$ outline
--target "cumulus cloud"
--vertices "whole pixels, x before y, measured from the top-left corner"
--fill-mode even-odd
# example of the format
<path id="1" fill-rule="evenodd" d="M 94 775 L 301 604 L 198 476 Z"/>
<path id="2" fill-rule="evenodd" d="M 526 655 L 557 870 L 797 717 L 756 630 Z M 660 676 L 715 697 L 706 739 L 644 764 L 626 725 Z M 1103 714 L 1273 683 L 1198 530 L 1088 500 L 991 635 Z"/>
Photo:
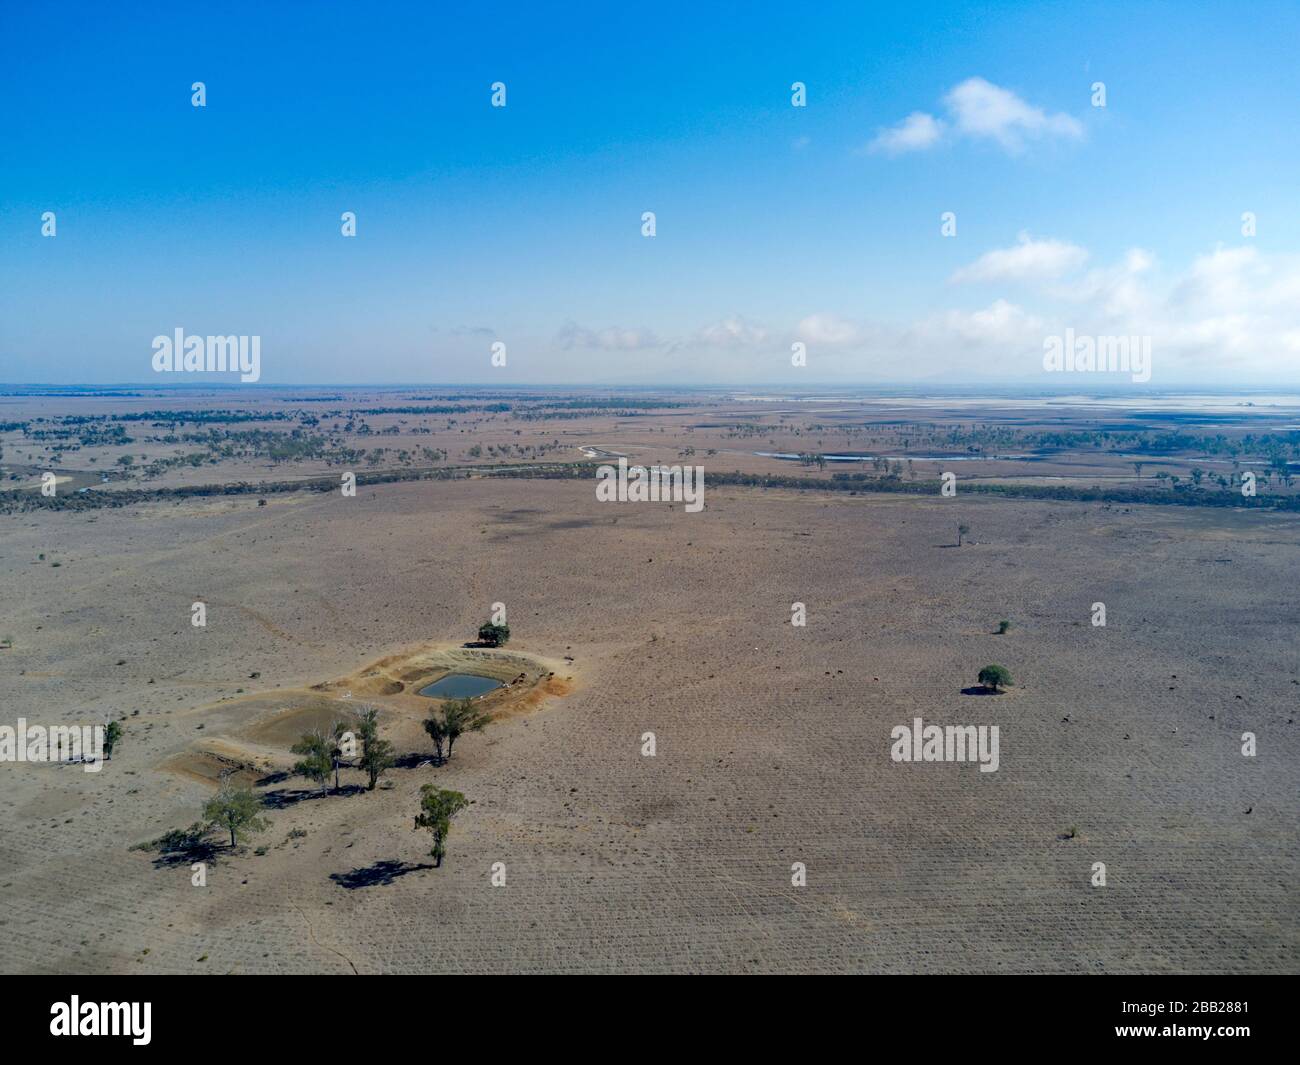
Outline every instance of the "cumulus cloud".
<path id="1" fill-rule="evenodd" d="M 913 112 L 896 125 L 880 131 L 869 146 L 869 150 L 890 155 L 927 148 L 939 141 L 944 129 L 944 123 L 928 113 Z"/>
<path id="2" fill-rule="evenodd" d="M 1023 150 L 1026 141 L 1051 138 L 1080 139 L 1083 134 L 1083 126 L 1077 119 L 1063 112 L 1051 113 L 1024 100 L 1013 91 L 996 85 L 981 77 L 971 77 L 953 87 L 942 99 L 949 116 L 946 121 L 926 112 L 914 111 L 895 126 L 882 129 L 868 146 L 869 150 L 894 155 L 930 148 L 941 141 L 949 130 L 955 136 L 996 141 L 1004 150 L 1014 154 Z"/>
<path id="3" fill-rule="evenodd" d="M 1294 381 L 1300 366 L 1300 260 L 1296 255 L 1264 255 L 1252 246 L 1218 248 L 1197 257 L 1160 306 L 1159 323 L 1175 348 L 1201 359 L 1224 360 L 1219 364 L 1238 367 L 1246 372 L 1265 368 Z"/>
<path id="4" fill-rule="evenodd" d="M 972 77 L 954 87 L 944 99 L 958 131 L 973 137 L 991 138 L 1009 151 L 1019 151 L 1025 139 L 1053 136 L 1078 139 L 1083 135 L 1083 127 L 1075 118 L 1063 113 L 1049 114 L 1040 108 L 1030 105 L 1013 92 L 995 85 L 980 77 Z"/>
<path id="5" fill-rule="evenodd" d="M 702 328 L 696 336 L 699 341 L 709 346 L 729 348 L 760 346 L 768 342 L 771 336 L 767 329 L 753 324 L 738 316 L 734 315 Z"/>
<path id="6" fill-rule="evenodd" d="M 1148 316 L 1152 313 L 1156 295 L 1144 276 L 1154 267 L 1154 257 L 1147 251 L 1135 248 L 1128 251 L 1119 263 L 1095 268 L 1062 283 L 1044 285 L 1044 292 L 1063 303 L 1089 307 L 1094 314 L 1106 320 L 1118 322 Z"/>
<path id="7" fill-rule="evenodd" d="M 950 279 L 954 282 L 1024 281 L 1057 278 L 1081 268 L 1087 257 L 1087 251 L 1078 245 L 1056 240 L 1035 240 L 1022 231 L 1015 246 L 988 251 L 972 263 L 956 271 Z"/>
<path id="8" fill-rule="evenodd" d="M 838 347 L 860 343 L 866 335 L 863 327 L 857 323 L 828 313 L 816 313 L 803 318 L 798 324 L 795 331 L 796 338 L 806 343 L 830 347 Z"/>
<path id="9" fill-rule="evenodd" d="M 1015 299 L 998 292 L 972 306 L 949 306 L 907 319 L 873 318 L 826 310 L 762 324 L 736 315 L 662 340 L 640 330 L 588 330 L 569 324 L 561 334 L 570 348 L 609 351 L 656 345 L 655 359 L 628 361 L 625 371 L 740 380 L 772 380 L 788 362 L 789 344 L 799 340 L 807 344 L 809 381 L 962 383 L 1023 382 L 1062 388 L 1079 387 L 1074 378 L 1043 380 L 1044 340 L 1073 329 L 1075 335 L 1151 337 L 1152 385 L 1294 382 L 1300 374 L 1300 256 L 1262 253 L 1252 245 L 1214 248 L 1196 256 L 1180 270 L 1165 270 L 1148 251 L 1136 247 L 1095 266 L 1085 248 L 1066 241 L 1041 241 L 1024 236 L 1014 247 L 983 255 L 968 267 L 971 279 L 1018 286 Z"/>
<path id="10" fill-rule="evenodd" d="M 1035 291 L 1039 305 L 1024 317 L 1021 340 L 1016 341 L 1017 315 L 1009 311 L 987 316 L 985 335 L 1004 333 L 1008 353 L 1029 351 L 1036 336 L 1039 354 L 1043 338 L 1073 329 L 1077 335 L 1151 337 L 1153 381 L 1295 380 L 1300 361 L 1300 257 L 1262 254 L 1253 246 L 1218 248 L 1194 258 L 1182 272 L 1163 277 L 1151 253 L 1131 248 L 1116 261 L 1058 281 L 1045 278 Z M 945 323 L 955 335 L 971 336 L 967 321 L 956 316 Z"/>
<path id="11" fill-rule="evenodd" d="M 937 319 L 923 324 L 917 331 L 922 334 L 938 331 L 968 343 L 1006 345 L 1022 345 L 1035 342 L 1042 336 L 1043 324 L 1042 319 L 1003 299 L 998 299 L 987 307 L 971 312 L 950 310 Z"/>
<path id="12" fill-rule="evenodd" d="M 660 342 L 652 332 L 642 329 L 632 329 L 613 326 L 595 330 L 568 321 L 560 329 L 555 338 L 558 346 L 565 350 L 582 349 L 592 349 L 608 351 L 633 351 L 661 346 Z"/>

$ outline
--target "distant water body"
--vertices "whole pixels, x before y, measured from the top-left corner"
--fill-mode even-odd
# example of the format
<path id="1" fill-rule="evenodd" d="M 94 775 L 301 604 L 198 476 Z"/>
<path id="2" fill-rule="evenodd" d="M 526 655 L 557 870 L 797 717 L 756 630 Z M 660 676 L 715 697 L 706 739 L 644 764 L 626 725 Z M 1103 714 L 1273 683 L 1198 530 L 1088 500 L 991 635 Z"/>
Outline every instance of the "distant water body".
<path id="1" fill-rule="evenodd" d="M 891 461 L 933 461 L 938 462 L 961 461 L 1030 460 L 1035 460 L 1039 456 L 1029 455 L 924 455 L 916 454 L 894 455 L 849 455 L 828 454 L 821 456 L 828 462 L 864 462 L 879 459 Z M 788 460 L 798 460 L 801 456 L 797 453 L 783 453 L 754 451 L 754 456 Z"/>
<path id="2" fill-rule="evenodd" d="M 418 695 L 442 699 L 456 699 L 473 698 L 502 686 L 501 682 L 490 678 L 472 674 L 450 673 L 424 688 L 419 690 Z"/>
<path id="3" fill-rule="evenodd" d="M 808 396 L 735 393 L 731 398 L 735 402 L 816 404 L 847 403 L 899 410 L 997 407 L 1007 409 L 1088 408 L 1152 411 L 1197 411 L 1217 413 L 1276 413 L 1286 410 L 1300 410 L 1300 393 L 1142 393 L 1131 395 L 1057 395 L 1044 396 L 988 394 L 984 395 L 963 394 L 959 395 L 908 396 L 857 394 L 846 392 L 841 394 Z"/>

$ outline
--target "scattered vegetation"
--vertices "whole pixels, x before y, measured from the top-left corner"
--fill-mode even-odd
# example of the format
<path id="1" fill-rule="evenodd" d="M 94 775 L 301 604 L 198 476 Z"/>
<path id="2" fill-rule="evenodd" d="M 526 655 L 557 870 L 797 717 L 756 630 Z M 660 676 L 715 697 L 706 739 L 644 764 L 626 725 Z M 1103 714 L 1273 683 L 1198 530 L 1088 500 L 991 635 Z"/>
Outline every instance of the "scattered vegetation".
<path id="1" fill-rule="evenodd" d="M 291 748 L 291 753 L 302 756 L 293 767 L 293 772 L 316 782 L 325 788 L 333 771 L 335 792 L 339 787 L 339 763 L 342 756 L 340 740 L 347 727 L 339 721 L 328 733 L 317 731 L 304 734 Z"/>
<path id="2" fill-rule="evenodd" d="M 1013 681 L 1010 673 L 1005 667 L 994 664 L 983 667 L 980 671 L 977 678 L 978 682 L 987 690 L 997 693 L 1000 687 L 1006 687 L 1013 686 Z"/>
<path id="3" fill-rule="evenodd" d="M 123 733 L 122 727 L 118 721 L 111 721 L 105 726 L 103 740 L 103 752 L 106 760 L 110 760 L 113 752 Z"/>
<path id="4" fill-rule="evenodd" d="M 440 764 L 444 761 L 442 746 L 446 745 L 446 760 L 450 760 L 456 740 L 465 733 L 480 731 L 491 721 L 491 715 L 469 699 L 444 701 L 440 709 L 433 711 L 423 724 L 435 747 L 435 760 Z"/>
<path id="5" fill-rule="evenodd" d="M 212 849 L 207 837 L 212 828 L 212 824 L 202 821 L 196 821 L 187 828 L 170 830 L 156 839 L 135 845 L 130 849 L 142 851 L 156 851 L 165 857 L 173 857 L 179 859 L 197 858 L 205 855 Z"/>
<path id="6" fill-rule="evenodd" d="M 491 715 L 478 706 L 470 698 L 448 702 L 443 709 L 443 717 L 446 734 L 448 761 L 452 756 L 455 742 L 464 733 L 482 731 L 491 720 Z"/>
<path id="7" fill-rule="evenodd" d="M 444 747 L 446 739 L 446 730 L 443 717 L 435 710 L 423 723 L 423 728 L 429 736 L 434 746 L 434 758 L 435 764 L 441 764 L 444 760 Z"/>
<path id="8" fill-rule="evenodd" d="M 382 773 L 395 764 L 394 750 L 391 743 L 380 738 L 378 734 L 377 709 L 367 708 L 359 714 L 357 732 L 364 746 L 359 766 L 368 774 L 368 790 L 373 791 Z"/>
<path id="9" fill-rule="evenodd" d="M 225 781 L 219 791 L 204 807 L 203 816 L 210 827 L 221 827 L 230 834 L 230 845 L 232 849 L 247 835 L 263 831 L 270 826 L 270 821 L 260 816 L 261 802 L 251 788 L 240 787 Z"/>
<path id="10" fill-rule="evenodd" d="M 421 787 L 421 812 L 415 817 L 415 829 L 429 829 L 433 840 L 431 852 L 436 867 L 440 867 L 445 855 L 445 841 L 450 829 L 451 818 L 468 806 L 468 801 L 462 793 L 438 788 L 430 784 Z"/>

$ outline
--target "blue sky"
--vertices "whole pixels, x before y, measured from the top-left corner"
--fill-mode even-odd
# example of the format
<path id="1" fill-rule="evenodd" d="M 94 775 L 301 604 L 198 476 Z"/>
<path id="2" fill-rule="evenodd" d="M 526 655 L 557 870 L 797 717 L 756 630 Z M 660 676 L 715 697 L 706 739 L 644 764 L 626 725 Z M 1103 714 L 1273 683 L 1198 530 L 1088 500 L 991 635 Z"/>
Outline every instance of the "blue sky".
<path id="1" fill-rule="evenodd" d="M 1152 336 L 1153 386 L 1296 384 L 1300 344 L 1300 128 L 1300 7 L 1294 4 L 1087 4 L 789 5 L 569 5 L 562 15 L 509 4 L 221 5 L 6 4 L 0 16 L 0 380 L 11 382 L 152 382 L 151 338 L 172 332 L 261 335 L 263 382 L 967 384 L 985 381 L 1055 386 L 1041 371 L 1043 337 L 1063 330 Z M 915 115 L 934 141 L 899 151 L 888 133 Z M 507 343 L 507 367 L 489 365 L 492 341 Z M 357 213 L 357 237 L 340 235 L 341 212 Z M 793 82 L 807 84 L 807 107 L 790 106 Z M 506 83 L 507 107 L 489 105 L 494 81 Z M 192 82 L 205 82 L 207 107 L 191 107 Z M 940 235 L 942 212 L 957 214 L 957 236 Z M 642 212 L 656 212 L 656 237 L 641 236 Z M 56 213 L 57 237 L 41 236 L 44 211 Z M 790 365 L 794 341 L 807 345 L 807 366 Z M 1105 82 L 1106 108 L 1091 106 L 1093 82 Z M 1241 234 L 1245 211 L 1257 216 L 1255 236 Z"/>

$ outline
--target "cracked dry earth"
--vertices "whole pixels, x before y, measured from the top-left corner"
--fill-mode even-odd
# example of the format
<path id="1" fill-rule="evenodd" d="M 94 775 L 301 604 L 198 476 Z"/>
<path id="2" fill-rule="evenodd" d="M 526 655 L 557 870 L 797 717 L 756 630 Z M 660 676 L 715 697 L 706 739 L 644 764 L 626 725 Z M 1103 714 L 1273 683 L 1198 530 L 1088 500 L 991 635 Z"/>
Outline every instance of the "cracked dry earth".
<path id="1" fill-rule="evenodd" d="M 99 775 L 52 765 L 0 764 L 6 809 L 0 827 L 0 968 L 7 972 L 172 973 L 507 971 L 1060 972 L 1295 972 L 1300 966 L 1297 914 L 1300 669 L 1300 521 L 1266 513 L 710 488 L 700 515 L 663 504 L 600 505 L 589 482 L 466 481 L 400 483 L 340 497 L 212 498 L 78 514 L 47 512 L 0 517 L 4 626 L 15 646 L 0 653 L 3 718 L 79 724 L 126 715 L 120 750 Z M 209 868 L 206 888 L 130 846 L 196 820 L 217 774 L 176 769 L 199 750 L 248 757 L 243 704 L 274 710 L 304 690 L 423 645 L 455 646 L 472 636 L 495 602 L 507 603 L 514 651 L 543 660 L 565 681 L 460 742 L 450 765 L 392 769 L 387 790 L 319 797 L 301 780 L 261 785 L 297 796 L 268 809 L 272 828 Z M 889 730 L 916 717 L 938 724 L 998 724 L 1001 768 L 891 762 Z M 455 820 L 444 868 L 430 869 L 427 834 L 412 830 L 420 784 L 461 790 L 474 804 Z M 381 720 L 400 753 L 428 750 L 414 714 L 392 703 Z M 1005 696 L 963 695 L 985 663 L 1005 664 L 1017 682 Z M 970 524 L 976 544 L 952 548 L 956 521 Z M 207 629 L 189 625 L 191 602 L 208 602 Z M 278 766 L 274 729 L 256 753 Z M 807 628 L 790 626 L 793 602 L 807 604 Z M 1107 603 L 1107 627 L 1089 624 L 1092 603 Z M 1242 757 L 1242 732 L 1258 735 L 1258 756 Z M 1092 863 L 1106 863 L 1107 886 L 1091 887 Z M 806 863 L 807 887 L 791 885 L 794 862 Z M 61 568 L 32 563 L 40 552 L 58 553 Z M 655 733 L 657 755 L 641 755 L 643 733 Z M 505 886 L 491 886 L 493 863 L 505 863 Z"/>

